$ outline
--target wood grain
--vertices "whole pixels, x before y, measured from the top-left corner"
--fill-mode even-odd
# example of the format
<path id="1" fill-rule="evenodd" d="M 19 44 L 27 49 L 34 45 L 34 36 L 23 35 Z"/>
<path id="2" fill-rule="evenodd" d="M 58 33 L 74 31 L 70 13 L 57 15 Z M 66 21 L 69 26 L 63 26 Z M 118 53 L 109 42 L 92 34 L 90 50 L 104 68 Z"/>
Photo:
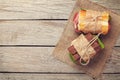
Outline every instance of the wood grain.
<path id="1" fill-rule="evenodd" d="M 0 79 L 3 80 L 79 80 L 77 79 L 81 80 L 85 80 L 92 79 L 90 77 L 83 74 L 0 74 Z M 113 75 L 113 77 L 116 76 L 120 76 L 118 75 Z M 107 75 L 104 76 L 107 77 Z"/>
<path id="2" fill-rule="evenodd" d="M 95 80 L 90 77 L 84 74 L 18 74 L 20 73 L 16 74 L 9 74 L 7 73 L 3 74 L 5 73 L 0 73 L 0 79 L 3 80 Z M 103 76 L 96 80 L 119 80 L 120 76 L 120 74 L 103 74 L 101 75 Z"/>
<path id="3" fill-rule="evenodd" d="M 119 3 L 120 5 L 120 0 L 89 0 L 103 6 L 109 9 L 110 9 L 115 12 L 119 14 L 120 14 L 120 7 Z"/>
<path id="4" fill-rule="evenodd" d="M 46 20 L 48 21 L 43 21 L 39 20 L 41 21 L 1 21 L 0 24 L 0 45 L 55 45 L 59 39 L 64 28 L 66 23 L 66 21 L 52 21 Z"/>
<path id="5" fill-rule="evenodd" d="M 68 19 L 69 16 L 73 8 L 74 4 L 76 0 L 49 0 L 51 1 L 47 0 L 20 0 L 0 0 L 0 19 Z M 117 9 L 120 9 L 120 4 L 119 6 L 120 1 L 119 0 L 113 1 L 115 0 L 90 0 L 93 1 L 106 7 L 112 9 L 117 12 L 120 13 L 120 11 Z"/>
<path id="6" fill-rule="evenodd" d="M 70 66 L 60 61 L 55 59 L 52 55 L 52 54 L 54 47 L 0 47 L 0 64 L 1 62 L 0 68 L 0 72 L 6 71 L 15 72 L 44 72 L 61 73 L 84 73 L 80 70 L 79 72 L 77 69 L 73 68 Z M 119 66 L 120 68 L 120 63 L 119 65 L 120 60 L 120 56 L 119 52 L 114 51 L 114 53 L 111 58 L 109 63 L 108 61 L 106 65 L 107 66 L 104 71 L 104 73 L 119 73 L 120 71 Z"/>
<path id="7" fill-rule="evenodd" d="M 51 21 L 47 20 L 33 21 L 21 21 L 17 20 L 19 21 L 0 21 L 0 45 L 56 45 L 66 25 L 67 21 L 61 20 L 57 21 L 55 20 Z M 115 46 L 120 46 L 120 36 L 117 41 Z"/>
<path id="8" fill-rule="evenodd" d="M 68 18 L 69 15 L 74 5 L 75 1 L 76 0 L 39 0 L 41 1 L 37 0 L 8 0 L 10 1 L 6 0 L 0 0 L 0 19 L 62 19 L 66 18 L 64 19 Z"/>
<path id="9" fill-rule="evenodd" d="M 64 28 L 65 28 L 66 22 L 65 20 L 63 21 L 64 20 L 56 21 L 58 20 L 51 21 L 50 19 L 69 19 L 68 18 L 73 8 L 74 4 L 76 0 L 0 0 L 0 45 L 55 45 L 59 39 Z M 57 60 L 52 56 L 52 52 L 54 48 L 55 47 L 29 47 L 31 46 L 25 47 L 16 47 L 18 46 L 11 47 L 2 47 L 0 46 L 0 80 L 60 80 L 58 79 L 67 80 L 92 80 L 92 78 L 88 76 L 81 71 L 76 70 L 65 64 Z M 119 70 L 120 64 L 119 65 L 120 60 L 120 50 L 118 47 L 117 49 L 118 52 L 114 52 L 114 53 L 111 58 L 110 62 L 107 62 L 106 67 L 102 75 L 102 78 L 97 79 L 99 80 L 119 80 L 120 78 L 120 73 L 119 75 L 120 69 Z M 120 0 L 89 0 L 95 2 L 108 8 L 118 13 L 120 13 Z M 15 72 L 19 72 L 17 73 L 1 73 L 5 71 Z M 118 42 L 115 44 L 118 46 L 120 45 L 120 38 L 118 38 Z M 48 19 L 48 20 L 43 21 L 39 20 L 36 19 Z M 25 73 L 18 73 L 20 72 L 27 72 Z M 28 73 L 30 72 L 34 72 L 32 73 Z M 38 73 L 34 73 L 35 72 L 39 72 Z M 5 19 L 5 21 L 2 20 Z"/>
<path id="10" fill-rule="evenodd" d="M 92 1 L 101 5 L 108 8 L 113 9 L 117 9 L 118 10 L 119 9 L 120 11 L 120 7 L 119 3 L 120 5 L 120 0 L 89 0 Z"/>

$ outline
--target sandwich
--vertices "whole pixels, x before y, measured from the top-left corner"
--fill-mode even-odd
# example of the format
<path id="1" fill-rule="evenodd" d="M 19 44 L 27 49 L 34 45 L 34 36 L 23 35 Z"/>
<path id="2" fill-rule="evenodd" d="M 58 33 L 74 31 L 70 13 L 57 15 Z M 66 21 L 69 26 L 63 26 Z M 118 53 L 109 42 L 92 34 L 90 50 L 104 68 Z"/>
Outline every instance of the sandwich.
<path id="1" fill-rule="evenodd" d="M 83 34 L 82 34 L 72 41 L 70 47 L 68 47 L 69 55 L 71 60 L 75 63 L 81 65 L 88 65 L 91 59 L 93 59 L 95 55 L 99 54 L 99 53 L 103 48 L 104 50 L 104 45 L 102 41 L 101 42 L 100 38 L 96 37 L 96 35 L 91 35 L 93 34 L 89 33 L 85 35 Z"/>
<path id="2" fill-rule="evenodd" d="M 102 12 L 99 11 L 87 10 L 82 9 L 74 15 L 73 22 L 76 34 L 77 33 L 82 33 L 86 34 L 89 33 L 96 34 L 100 33 L 104 35 L 105 35 L 109 32 L 110 28 L 110 26 L 109 22 L 110 18 L 109 13 L 104 11 Z"/>

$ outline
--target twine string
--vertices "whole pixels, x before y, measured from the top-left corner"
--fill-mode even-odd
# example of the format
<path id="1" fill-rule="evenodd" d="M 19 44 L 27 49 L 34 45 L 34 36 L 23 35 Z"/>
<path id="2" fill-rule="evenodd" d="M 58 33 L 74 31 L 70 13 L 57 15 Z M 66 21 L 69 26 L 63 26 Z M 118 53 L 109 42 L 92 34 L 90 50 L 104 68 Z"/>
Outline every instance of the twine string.
<path id="1" fill-rule="evenodd" d="M 99 37 L 101 33 L 98 34 L 93 38 L 89 41 L 89 43 L 86 47 L 84 51 L 84 54 L 81 56 L 80 61 L 80 62 L 82 65 L 87 65 L 90 61 L 90 55 L 87 53 L 89 48 Z M 82 61 L 85 56 L 89 57 L 88 58 L 87 62 L 84 64 L 82 62 Z"/>

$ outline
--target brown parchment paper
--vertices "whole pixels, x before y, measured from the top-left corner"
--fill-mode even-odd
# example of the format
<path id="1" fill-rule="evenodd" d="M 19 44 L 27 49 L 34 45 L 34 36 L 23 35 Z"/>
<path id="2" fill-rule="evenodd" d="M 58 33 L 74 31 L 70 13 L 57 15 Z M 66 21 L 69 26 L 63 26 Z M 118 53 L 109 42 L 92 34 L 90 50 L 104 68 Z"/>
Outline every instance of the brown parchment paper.
<path id="1" fill-rule="evenodd" d="M 92 2 L 88 0 L 78 0 L 76 3 L 74 8 L 69 19 L 65 29 L 64 30 L 62 35 L 57 45 L 56 46 L 56 47 L 53 52 L 53 55 L 58 59 L 68 64 L 74 68 L 81 70 L 82 70 L 86 73 L 93 77 L 97 78 L 102 72 L 104 67 L 107 60 L 110 56 L 112 53 L 112 48 L 113 48 L 116 41 L 119 35 L 120 31 L 120 16 L 117 14 L 111 11 L 104 7 Z M 90 64 L 86 66 L 82 66 L 74 64 L 70 59 L 69 57 L 67 48 L 70 46 L 71 41 L 77 37 L 78 35 L 75 33 L 72 21 L 73 19 L 74 14 L 80 10 L 81 8 L 85 9 L 89 9 L 99 11 L 107 11 L 109 12 L 111 17 L 110 21 L 111 29 L 109 33 L 109 34 L 106 35 L 102 37 L 102 39 L 105 45 L 105 49 L 100 52 L 98 56 L 95 56 L 93 60 L 91 60 Z"/>

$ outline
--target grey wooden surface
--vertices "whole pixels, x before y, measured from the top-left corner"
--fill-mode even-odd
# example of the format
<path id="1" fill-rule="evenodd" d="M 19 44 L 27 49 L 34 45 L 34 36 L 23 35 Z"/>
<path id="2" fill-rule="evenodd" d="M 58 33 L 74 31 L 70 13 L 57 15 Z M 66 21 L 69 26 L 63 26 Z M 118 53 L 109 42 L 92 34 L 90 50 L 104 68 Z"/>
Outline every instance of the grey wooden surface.
<path id="1" fill-rule="evenodd" d="M 77 70 L 69 66 L 68 65 L 57 60 L 52 56 L 52 52 L 62 33 L 65 27 L 68 18 L 72 10 L 76 0 L 0 0 L 0 80 L 60 80 L 58 79 L 67 80 L 93 80 L 93 79 L 81 71 L 77 71 Z M 120 80 L 120 50 L 120 38 L 118 38 L 118 40 L 115 45 L 116 46 L 115 48 L 117 51 L 114 50 L 114 52 L 111 57 L 109 62 L 106 63 L 106 66 L 103 73 L 100 78 L 97 79 L 100 80 Z M 104 6 L 114 11 L 119 14 L 120 14 L 120 0 L 90 0 L 92 1 L 99 4 Z"/>

